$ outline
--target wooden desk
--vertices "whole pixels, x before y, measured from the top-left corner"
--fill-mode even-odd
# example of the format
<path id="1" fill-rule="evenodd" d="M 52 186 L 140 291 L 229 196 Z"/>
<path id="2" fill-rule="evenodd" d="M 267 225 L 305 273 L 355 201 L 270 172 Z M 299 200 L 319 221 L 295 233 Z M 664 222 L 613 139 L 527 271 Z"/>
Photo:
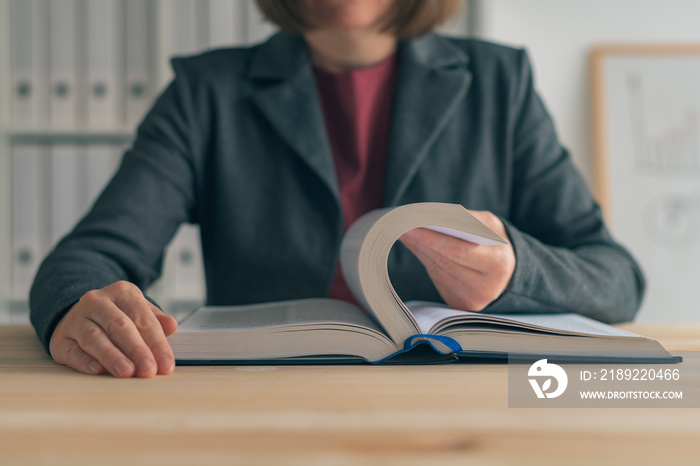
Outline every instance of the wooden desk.
<path id="1" fill-rule="evenodd" d="M 337 367 L 178 367 L 174 375 L 148 380 L 87 376 L 57 365 L 45 355 L 29 326 L 0 327 L 0 464 L 84 464 L 97 465 L 166 464 L 170 465 L 263 464 L 345 465 L 350 464 L 502 464 L 589 464 L 593 463 L 697 464 L 700 438 L 700 409 L 508 409 L 507 404 L 507 366 L 494 364 L 394 367 L 357 366 Z M 671 351 L 700 350 L 700 325 L 628 325 L 624 328 L 659 339 Z"/>

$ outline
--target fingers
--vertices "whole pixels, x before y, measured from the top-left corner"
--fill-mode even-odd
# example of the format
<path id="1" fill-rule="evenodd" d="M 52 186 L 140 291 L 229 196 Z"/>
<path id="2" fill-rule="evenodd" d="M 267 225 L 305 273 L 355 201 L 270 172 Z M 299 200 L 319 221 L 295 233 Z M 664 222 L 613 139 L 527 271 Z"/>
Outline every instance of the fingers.
<path id="1" fill-rule="evenodd" d="M 408 247 L 422 251 L 426 255 L 432 257 L 435 262 L 444 266 L 448 266 L 447 262 L 458 264 L 475 272 L 482 273 L 492 266 L 494 252 L 500 246 L 485 246 L 472 243 L 427 229 L 419 228 L 406 233 L 399 239 Z"/>
<path id="2" fill-rule="evenodd" d="M 447 304 L 453 308 L 476 311 L 482 310 L 503 293 L 509 283 L 515 267 L 515 256 L 511 245 L 497 246 L 485 246 L 472 243 L 430 230 L 419 228 L 406 233 L 399 240 L 421 261 L 440 294 Z M 504 225 L 497 217 L 489 212 L 475 212 L 476 216 L 502 236 L 506 237 Z"/>
<path id="3" fill-rule="evenodd" d="M 159 374 L 171 374 L 174 369 L 174 357 L 166 336 L 172 334 L 177 328 L 176 322 L 147 300 L 135 285 L 125 282 L 117 282 L 105 288 L 88 292 L 81 299 L 60 321 L 50 341 L 50 351 L 56 361 L 86 373 L 102 373 L 106 370 L 116 377 L 128 377 L 135 376 L 149 378 Z"/>
<path id="4" fill-rule="evenodd" d="M 442 283 L 446 285 L 462 285 L 465 281 L 472 284 L 476 281 L 480 281 L 484 278 L 482 273 L 467 266 L 464 266 L 458 262 L 453 261 L 448 256 L 438 253 L 431 249 L 425 247 L 420 244 L 406 244 L 406 246 L 420 261 L 430 273 L 433 279 L 437 278 Z"/>
<path id="5" fill-rule="evenodd" d="M 171 374 L 174 370 L 175 366 L 174 356 L 170 345 L 166 339 L 161 339 L 159 334 L 160 347 L 151 347 L 154 352 L 158 368 L 158 374 L 163 375 Z M 156 318 L 161 328 L 163 336 L 167 337 L 175 333 L 178 327 L 177 321 L 171 316 L 166 314 L 152 303 L 148 302 L 152 313 Z"/>
<path id="6" fill-rule="evenodd" d="M 151 303 L 149 302 L 151 310 L 159 322 L 162 327 L 164 333 L 166 337 L 172 335 L 178 329 L 178 324 L 176 320 L 171 316 L 165 313 L 160 309 Z"/>
<path id="7" fill-rule="evenodd" d="M 72 339 L 64 339 L 61 343 L 62 348 L 56 350 L 56 354 L 62 355 L 62 360 L 55 361 L 70 366 L 85 374 L 99 375 L 105 372 L 105 368 L 94 358 L 81 349 L 77 342 Z"/>
<path id="8" fill-rule="evenodd" d="M 134 375 L 141 377 L 152 377 L 156 375 L 155 361 L 149 347 L 145 342 L 133 320 L 134 316 L 139 314 L 139 309 L 132 309 L 133 303 L 126 301 L 119 295 L 129 293 L 125 285 L 114 284 L 105 289 L 88 292 L 84 295 L 79 304 L 92 311 L 86 317 L 89 322 L 81 324 L 82 332 L 75 338 L 84 350 L 98 359 L 112 375 L 119 377 L 130 377 Z M 115 301 L 122 300 L 119 307 Z"/>
<path id="9" fill-rule="evenodd" d="M 112 374 L 121 377 L 128 377 L 135 375 L 148 378 L 156 375 L 157 370 L 154 356 L 147 342 L 147 338 L 143 333 L 143 323 L 140 328 L 131 318 L 115 305 L 107 303 L 105 311 L 91 318 L 97 324 L 105 337 L 104 340 L 96 338 L 92 345 L 85 348 L 90 354 L 101 354 L 100 362 L 104 364 Z M 84 337 L 79 341 L 81 345 L 92 343 Z"/>
<path id="10" fill-rule="evenodd" d="M 425 252 L 424 249 L 414 244 L 404 243 L 409 250 L 420 260 L 444 301 L 452 308 L 473 311 L 483 310 L 493 299 L 488 284 L 488 278 L 482 273 L 456 263 L 452 263 L 443 255 Z"/>
<path id="11" fill-rule="evenodd" d="M 137 377 L 150 377 L 156 374 L 166 375 L 173 373 L 175 366 L 173 352 L 166 338 L 170 334 L 174 333 L 177 328 L 177 323 L 174 318 L 168 316 L 145 298 L 139 288 L 129 282 L 119 282 L 113 285 L 117 292 L 114 302 L 120 309 L 125 310 L 146 346 L 142 346 L 140 341 L 133 350 L 133 356 L 129 357 L 136 365 Z"/>
<path id="12" fill-rule="evenodd" d="M 103 329 L 113 343 L 124 353 L 131 363 L 135 365 L 135 374 L 139 377 L 154 377 L 157 373 L 168 374 L 174 370 L 174 360 L 171 349 L 161 325 L 151 308 L 152 304 L 147 301 L 139 289 L 133 285 L 125 282 L 114 284 L 112 302 L 106 303 L 106 312 L 95 315 L 93 319 Z"/>
<path id="13" fill-rule="evenodd" d="M 133 363 L 115 344 L 114 337 L 110 338 L 100 326 L 92 321 L 86 320 L 77 331 L 75 340 L 86 353 L 92 356 L 115 377 L 125 378 L 134 376 L 135 371 L 135 367 Z"/>
<path id="14" fill-rule="evenodd" d="M 471 310 L 478 310 L 475 303 L 465 301 L 462 296 L 465 291 L 462 281 L 447 270 L 437 265 L 433 260 L 431 256 L 425 254 L 419 249 L 406 245 L 421 262 L 424 265 L 429 276 L 435 285 L 443 299 L 449 306 L 456 309 Z"/>

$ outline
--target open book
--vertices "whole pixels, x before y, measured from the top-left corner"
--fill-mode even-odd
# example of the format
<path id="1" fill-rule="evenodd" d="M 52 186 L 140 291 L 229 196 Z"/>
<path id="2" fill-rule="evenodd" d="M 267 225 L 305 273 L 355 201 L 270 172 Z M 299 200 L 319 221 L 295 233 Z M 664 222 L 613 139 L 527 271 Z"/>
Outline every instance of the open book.
<path id="1" fill-rule="evenodd" d="M 506 241 L 459 205 L 438 203 L 419 203 L 370 212 L 358 220 L 347 232 L 343 240 L 340 257 L 343 276 L 363 309 L 343 301 L 327 299 L 310 299 L 226 307 L 201 307 L 182 320 L 177 332 L 168 338 L 179 364 L 233 363 L 386 362 L 429 362 L 478 356 L 541 356 L 562 360 L 676 360 L 657 341 L 612 327 L 576 314 L 517 314 L 499 315 L 453 310 L 437 303 L 417 302 L 403 303 L 390 283 L 387 266 L 390 249 L 402 234 L 416 227 L 429 228 L 464 240 L 488 246 L 506 245 Z"/>

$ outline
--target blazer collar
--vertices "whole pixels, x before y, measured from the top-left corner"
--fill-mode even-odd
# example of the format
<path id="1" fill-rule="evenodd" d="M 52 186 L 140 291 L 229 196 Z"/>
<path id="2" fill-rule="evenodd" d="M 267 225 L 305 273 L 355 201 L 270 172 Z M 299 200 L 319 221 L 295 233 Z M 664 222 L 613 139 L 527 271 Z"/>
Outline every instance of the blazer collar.
<path id="1" fill-rule="evenodd" d="M 401 203 L 401 199 L 427 154 L 463 99 L 471 82 L 472 76 L 468 69 L 468 56 L 446 39 L 434 34 L 428 34 L 419 38 L 403 41 L 399 49 L 399 77 L 396 90 L 390 131 L 384 204 L 388 206 L 393 206 Z"/>
<path id="2" fill-rule="evenodd" d="M 384 203 L 389 206 L 397 204 L 437 137 L 444 128 L 465 94 L 471 80 L 467 55 L 447 40 L 434 34 L 428 34 L 419 38 L 408 39 L 401 42 L 398 49 L 399 71 L 390 131 Z M 252 98 L 272 126 L 306 163 L 326 184 L 334 196 L 339 200 L 339 192 L 324 120 L 313 74 L 308 47 L 303 38 L 280 32 L 258 47 L 253 56 L 248 75 L 252 85 Z"/>
<path id="3" fill-rule="evenodd" d="M 335 198 L 340 210 L 339 190 L 319 99 L 307 44 L 303 38 L 280 32 L 273 36 L 254 51 L 248 73 L 252 100 L 272 127 L 317 176 L 321 178 Z"/>
<path id="4" fill-rule="evenodd" d="M 254 79 L 284 80 L 290 78 L 310 64 L 310 56 L 308 46 L 302 37 L 292 35 L 282 31 L 272 36 L 265 42 L 259 45 L 253 56 L 248 74 L 249 78 Z"/>
<path id="5" fill-rule="evenodd" d="M 399 52 L 401 59 L 405 62 L 415 66 L 437 69 L 464 66 L 468 64 L 469 58 L 466 54 L 456 47 L 446 39 L 433 33 L 430 33 L 420 37 L 405 40 L 400 43 Z"/>

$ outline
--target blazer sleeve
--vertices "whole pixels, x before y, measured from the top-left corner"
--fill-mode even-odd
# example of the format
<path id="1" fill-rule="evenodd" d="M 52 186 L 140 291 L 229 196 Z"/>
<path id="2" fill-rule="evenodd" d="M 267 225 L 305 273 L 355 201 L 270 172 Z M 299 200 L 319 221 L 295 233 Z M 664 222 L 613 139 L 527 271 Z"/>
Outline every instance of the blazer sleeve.
<path id="1" fill-rule="evenodd" d="M 49 342 L 56 325 L 67 311 L 88 291 L 101 288 L 120 280 L 128 280 L 144 290 L 160 275 L 164 249 L 181 222 L 195 221 L 195 193 L 190 133 L 192 114 L 191 100 L 188 96 L 186 78 L 176 72 L 176 78 L 163 93 L 140 126 L 132 149 L 127 151 L 117 172 L 90 211 L 44 260 L 37 273 L 30 294 L 30 318 L 40 340 L 48 352 Z"/>
<path id="2" fill-rule="evenodd" d="M 516 267 L 509 286 L 502 296 L 487 308 L 488 312 L 526 311 L 547 312 L 573 312 L 611 323 L 632 320 L 642 300 L 645 284 L 642 272 L 632 256 L 612 238 L 604 223 L 601 211 L 565 149 L 558 142 L 553 122 L 534 88 L 531 68 L 525 52 L 520 50 L 517 81 L 512 94 L 508 134 L 513 136 L 510 142 L 513 159 L 513 192 L 509 219 L 503 219 L 516 255 Z"/>

